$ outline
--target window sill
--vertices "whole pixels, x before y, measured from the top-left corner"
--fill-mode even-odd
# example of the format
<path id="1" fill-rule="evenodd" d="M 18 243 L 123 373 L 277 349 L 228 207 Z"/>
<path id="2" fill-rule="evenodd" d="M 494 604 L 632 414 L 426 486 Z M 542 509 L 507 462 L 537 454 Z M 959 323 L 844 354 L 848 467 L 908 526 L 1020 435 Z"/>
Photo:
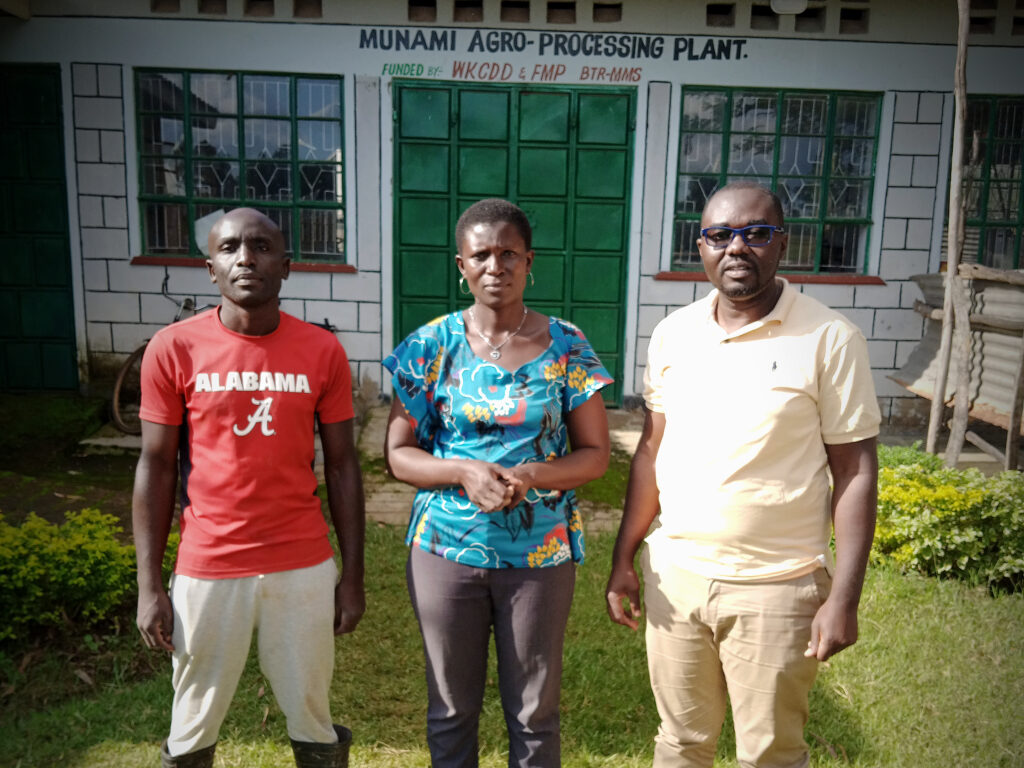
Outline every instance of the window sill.
<path id="1" fill-rule="evenodd" d="M 206 263 L 204 259 L 188 257 L 160 256 L 148 256 L 140 255 L 132 258 L 129 264 L 136 265 L 177 266 L 206 268 Z M 294 272 L 337 273 L 357 273 L 357 268 L 348 264 L 334 264 L 310 262 L 298 262 L 292 261 L 290 269 Z"/>
<path id="2" fill-rule="evenodd" d="M 847 274 L 797 274 L 777 273 L 790 283 L 853 285 L 885 285 L 885 281 L 878 276 Z M 708 276 L 702 271 L 663 271 L 654 275 L 654 280 L 677 281 L 708 282 Z"/>

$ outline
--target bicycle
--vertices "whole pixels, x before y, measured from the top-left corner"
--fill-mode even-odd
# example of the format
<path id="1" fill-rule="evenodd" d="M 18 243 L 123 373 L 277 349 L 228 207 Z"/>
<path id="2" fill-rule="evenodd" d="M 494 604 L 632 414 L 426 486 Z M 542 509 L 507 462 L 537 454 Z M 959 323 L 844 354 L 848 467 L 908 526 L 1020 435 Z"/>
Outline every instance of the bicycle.
<path id="1" fill-rule="evenodd" d="M 120 368 L 115 381 L 112 400 L 112 421 L 116 428 L 128 435 L 141 435 L 141 422 L 139 415 L 141 400 L 141 364 L 144 353 L 149 343 L 148 338 L 132 352 Z M 192 297 L 176 298 L 168 293 L 169 274 L 165 274 L 160 293 L 178 307 L 171 323 L 179 321 L 185 312 L 197 313 L 214 307 L 208 303 L 198 307 Z"/>

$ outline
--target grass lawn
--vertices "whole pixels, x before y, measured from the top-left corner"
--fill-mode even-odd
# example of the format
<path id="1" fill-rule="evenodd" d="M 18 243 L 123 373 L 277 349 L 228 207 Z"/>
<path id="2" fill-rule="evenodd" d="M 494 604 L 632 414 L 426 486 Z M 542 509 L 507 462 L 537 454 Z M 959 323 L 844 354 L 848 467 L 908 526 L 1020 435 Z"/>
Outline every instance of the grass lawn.
<path id="1" fill-rule="evenodd" d="M 812 698 L 808 736 L 815 766 L 1024 768 L 1024 594 L 995 596 L 961 583 L 904 575 L 883 567 L 870 569 L 862 603 L 860 642 L 821 667 Z M 51 644 L 17 649 L 0 647 L 0 768 L 157 766 L 157 746 L 166 734 L 171 693 L 169 660 L 140 647 L 130 610 L 106 635 L 69 632 Z M 403 530 L 371 524 L 367 541 L 368 612 L 356 633 L 339 639 L 332 705 L 336 718 L 355 730 L 352 767 L 419 768 L 430 763 L 424 744 L 425 685 L 419 636 L 405 590 Z M 605 615 L 603 593 L 613 534 L 589 535 L 587 563 L 578 571 L 577 591 L 567 637 L 563 694 L 563 757 L 566 768 L 650 766 L 657 718 L 647 678 L 642 635 L 611 624 Z M 6 425 L 27 419 L 26 429 L 9 425 L 7 442 L 0 449 L 0 508 L 11 521 L 40 506 L 76 509 L 91 504 L 124 517 L 133 459 L 122 457 L 74 457 L 67 437 L 97 419 L 97 404 L 2 397 L 0 411 Z M 251 657 L 221 735 L 216 765 L 261 768 L 293 766 L 282 715 Z M 492 661 L 481 728 L 482 764 L 487 768 L 504 767 L 504 728 Z M 622 494 L 629 457 L 616 454 L 607 477 L 585 488 L 581 495 L 596 505 L 616 505 Z M 716 762 L 719 768 L 736 766 L 731 728 L 727 723 Z M 367 460 L 366 472 L 381 473 L 380 461 Z"/>
<path id="2" fill-rule="evenodd" d="M 816 766 L 1024 766 L 1024 597 L 990 597 L 985 591 L 874 568 L 869 575 L 861 617 L 862 641 L 822 667 L 812 699 L 808 730 Z M 429 764 L 423 742 L 425 689 L 418 635 L 405 592 L 402 532 L 394 528 L 373 525 L 368 532 L 368 612 L 356 634 L 339 639 L 333 698 L 335 716 L 355 730 L 352 766 L 417 767 Z M 563 698 L 564 761 L 566 766 L 649 766 L 657 718 L 647 681 L 642 636 L 611 624 L 604 615 L 602 594 L 612 535 L 590 536 L 588 564 L 580 569 L 576 599 L 569 626 Z M 157 744 L 165 734 L 170 691 L 168 662 L 155 676 L 135 683 L 117 679 L 116 669 L 93 681 L 92 693 L 29 711 L 7 700 L 0 719 L 0 765 L 93 768 L 155 765 Z M 291 766 L 282 716 L 251 658 L 222 733 L 217 766 Z M 504 766 L 503 723 L 492 671 L 481 727 L 483 766 Z M 735 766 L 734 745 L 727 725 L 716 766 Z M 69 686 L 84 686 L 69 667 L 65 672 Z"/>

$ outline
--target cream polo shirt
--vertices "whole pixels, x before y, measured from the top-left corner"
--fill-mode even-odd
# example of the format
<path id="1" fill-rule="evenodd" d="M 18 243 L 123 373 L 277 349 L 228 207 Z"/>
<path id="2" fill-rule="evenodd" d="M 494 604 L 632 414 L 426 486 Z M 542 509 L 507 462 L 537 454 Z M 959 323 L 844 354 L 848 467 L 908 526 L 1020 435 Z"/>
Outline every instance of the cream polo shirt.
<path id="1" fill-rule="evenodd" d="M 714 321 L 717 292 L 666 317 L 656 328 L 650 341 L 644 393 L 648 409 L 665 414 L 665 430 L 655 464 L 661 507 L 657 528 L 648 536 L 648 544 L 680 566 L 707 578 L 746 581 L 788 579 L 822 566 L 832 569 L 830 546 L 830 486 L 825 445 L 859 441 L 878 435 L 880 418 L 865 341 L 860 331 L 840 314 L 795 290 L 783 280 L 783 291 L 774 310 L 764 318 L 729 334 Z"/>

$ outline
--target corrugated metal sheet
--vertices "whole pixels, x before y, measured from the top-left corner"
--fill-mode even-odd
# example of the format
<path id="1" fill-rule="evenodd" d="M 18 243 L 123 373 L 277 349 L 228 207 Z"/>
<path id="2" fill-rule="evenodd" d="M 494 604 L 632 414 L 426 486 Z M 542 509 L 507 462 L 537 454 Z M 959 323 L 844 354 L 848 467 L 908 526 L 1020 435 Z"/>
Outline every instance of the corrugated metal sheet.
<path id="1" fill-rule="evenodd" d="M 987 330 L 972 330 L 970 397 L 970 416 L 1008 430 L 1013 387 L 1018 375 L 1024 341 L 1021 336 Z M 931 399 L 934 395 L 941 330 L 941 320 L 926 319 L 925 331 L 919 344 L 902 368 L 889 377 L 919 396 Z M 972 325 L 992 319 L 1000 318 L 1024 323 L 1024 287 L 985 280 L 973 279 L 967 281 L 971 292 Z M 921 289 L 926 304 L 939 309 L 943 303 L 943 275 L 927 274 L 912 277 Z M 946 386 L 947 403 L 951 403 L 955 392 L 956 366 L 951 363 Z"/>

